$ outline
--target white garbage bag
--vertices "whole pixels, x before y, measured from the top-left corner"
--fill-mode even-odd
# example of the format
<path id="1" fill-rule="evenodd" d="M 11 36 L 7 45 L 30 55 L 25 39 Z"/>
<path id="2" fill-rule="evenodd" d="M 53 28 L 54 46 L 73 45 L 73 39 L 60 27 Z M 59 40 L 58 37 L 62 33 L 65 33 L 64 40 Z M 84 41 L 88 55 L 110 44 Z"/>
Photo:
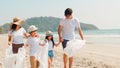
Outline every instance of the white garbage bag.
<path id="1" fill-rule="evenodd" d="M 24 61 L 26 54 L 25 48 L 23 47 L 21 48 L 19 48 L 17 57 L 16 62 L 16 68 L 24 68 Z"/>
<path id="2" fill-rule="evenodd" d="M 64 48 L 64 53 L 69 57 L 71 57 L 78 52 L 83 45 L 85 45 L 85 40 L 74 39 L 74 40 L 69 41 L 67 44 L 65 50 Z"/>
<path id="3" fill-rule="evenodd" d="M 15 63 L 17 55 L 18 54 L 13 54 L 12 50 L 12 46 L 10 46 L 6 49 L 5 56 L 3 63 L 4 61 L 4 68 L 15 68 Z"/>
<path id="4" fill-rule="evenodd" d="M 24 68 L 24 64 L 25 52 L 25 48 L 21 47 L 23 48 L 19 48 L 18 53 L 19 54 L 13 54 L 12 50 L 12 46 L 9 46 L 6 50 L 4 61 L 4 68 Z"/>
<path id="5" fill-rule="evenodd" d="M 40 68 L 48 68 L 48 43 L 46 43 L 45 46 L 40 46 L 40 50 L 37 52 L 35 56 L 36 58 L 40 63 Z"/>
<path id="6" fill-rule="evenodd" d="M 10 47 L 7 47 L 5 54 L 5 56 L 9 56 L 13 54 L 12 50 L 12 46 L 8 46 Z"/>

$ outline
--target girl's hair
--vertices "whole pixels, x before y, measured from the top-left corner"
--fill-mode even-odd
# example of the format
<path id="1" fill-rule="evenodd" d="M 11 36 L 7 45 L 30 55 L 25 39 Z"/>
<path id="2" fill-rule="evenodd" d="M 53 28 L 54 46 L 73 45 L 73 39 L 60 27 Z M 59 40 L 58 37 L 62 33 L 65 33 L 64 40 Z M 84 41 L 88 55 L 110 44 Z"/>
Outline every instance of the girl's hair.
<path id="1" fill-rule="evenodd" d="M 55 44 L 54 42 L 53 35 L 50 35 L 52 36 L 51 40 L 53 44 L 53 49 Z M 47 36 L 44 38 L 48 40 L 48 38 L 49 36 Z"/>

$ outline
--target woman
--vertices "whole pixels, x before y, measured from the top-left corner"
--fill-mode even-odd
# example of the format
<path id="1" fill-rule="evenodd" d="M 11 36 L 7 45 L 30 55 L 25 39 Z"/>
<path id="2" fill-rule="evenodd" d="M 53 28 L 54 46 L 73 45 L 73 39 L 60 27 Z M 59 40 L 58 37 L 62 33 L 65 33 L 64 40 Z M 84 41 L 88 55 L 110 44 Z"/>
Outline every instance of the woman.
<path id="1" fill-rule="evenodd" d="M 10 26 L 10 30 L 8 36 L 8 45 L 12 45 L 12 49 L 13 53 L 14 54 L 18 53 L 18 49 L 23 46 L 24 46 L 24 41 L 23 41 L 25 36 L 26 38 L 28 35 L 25 30 L 25 29 L 20 25 L 26 21 L 22 20 L 21 20 L 17 17 L 16 16 L 13 20 L 13 21 Z"/>

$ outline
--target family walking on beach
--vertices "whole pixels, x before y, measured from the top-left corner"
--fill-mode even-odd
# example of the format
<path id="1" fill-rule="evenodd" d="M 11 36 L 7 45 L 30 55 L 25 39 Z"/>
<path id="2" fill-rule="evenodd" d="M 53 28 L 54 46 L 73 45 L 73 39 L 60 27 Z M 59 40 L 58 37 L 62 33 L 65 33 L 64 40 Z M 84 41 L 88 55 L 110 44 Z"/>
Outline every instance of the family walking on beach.
<path id="1" fill-rule="evenodd" d="M 29 26 L 28 30 L 28 34 L 22 26 L 22 23 L 26 22 L 24 21 L 26 20 L 22 20 L 16 17 L 14 18 L 12 23 L 10 24 L 10 28 L 8 36 L 8 45 L 12 45 L 12 50 L 13 54 L 17 54 L 19 49 L 20 48 L 24 46 L 29 46 L 30 48 L 30 64 L 31 68 L 39 68 L 42 64 L 43 63 L 38 60 L 37 60 L 36 56 L 37 52 L 41 51 L 40 50 L 40 47 L 43 47 L 48 45 L 47 55 L 48 59 L 47 61 L 48 65 L 46 68 L 52 68 L 52 62 L 54 55 L 54 54 L 53 50 L 54 46 L 59 46 L 60 43 L 62 43 L 63 51 L 67 46 L 67 42 L 71 40 L 75 39 L 75 29 L 79 30 L 78 31 L 78 33 L 81 39 L 84 40 L 82 31 L 80 27 L 80 23 L 78 19 L 73 17 L 72 14 L 73 12 L 71 8 L 67 8 L 64 13 L 65 17 L 64 19 L 60 20 L 60 23 L 58 27 L 59 42 L 57 43 L 55 43 L 53 33 L 50 31 L 46 31 L 46 33 L 45 40 L 42 42 L 41 43 L 40 36 L 37 32 L 38 28 L 34 25 Z M 68 57 L 65 53 L 63 54 L 64 68 L 67 68 L 67 62 L 69 58 L 69 68 L 72 68 L 73 60 L 73 55 L 72 57 Z M 24 43 L 24 36 L 27 40 L 25 44 Z"/>

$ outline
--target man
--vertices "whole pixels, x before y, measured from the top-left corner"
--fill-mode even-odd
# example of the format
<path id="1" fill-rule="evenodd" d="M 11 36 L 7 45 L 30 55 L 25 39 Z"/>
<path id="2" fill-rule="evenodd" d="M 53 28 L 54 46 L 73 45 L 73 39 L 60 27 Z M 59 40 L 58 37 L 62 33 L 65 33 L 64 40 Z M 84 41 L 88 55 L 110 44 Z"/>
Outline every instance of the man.
<path id="1" fill-rule="evenodd" d="M 84 39 L 83 36 L 80 26 L 79 20 L 75 18 L 73 18 L 72 13 L 73 12 L 71 8 L 67 8 L 64 13 L 65 13 L 65 19 L 62 19 L 60 22 L 60 24 L 58 28 L 59 41 L 62 42 L 63 50 L 65 48 L 68 41 L 74 39 L 75 39 L 75 29 L 77 29 L 80 36 L 82 40 Z M 68 58 L 66 54 L 64 54 L 63 57 L 64 64 L 64 68 L 68 68 L 66 67 L 67 65 L 66 66 L 67 63 L 67 58 Z M 70 57 L 69 60 L 69 68 L 72 68 L 73 61 L 73 57 Z"/>

